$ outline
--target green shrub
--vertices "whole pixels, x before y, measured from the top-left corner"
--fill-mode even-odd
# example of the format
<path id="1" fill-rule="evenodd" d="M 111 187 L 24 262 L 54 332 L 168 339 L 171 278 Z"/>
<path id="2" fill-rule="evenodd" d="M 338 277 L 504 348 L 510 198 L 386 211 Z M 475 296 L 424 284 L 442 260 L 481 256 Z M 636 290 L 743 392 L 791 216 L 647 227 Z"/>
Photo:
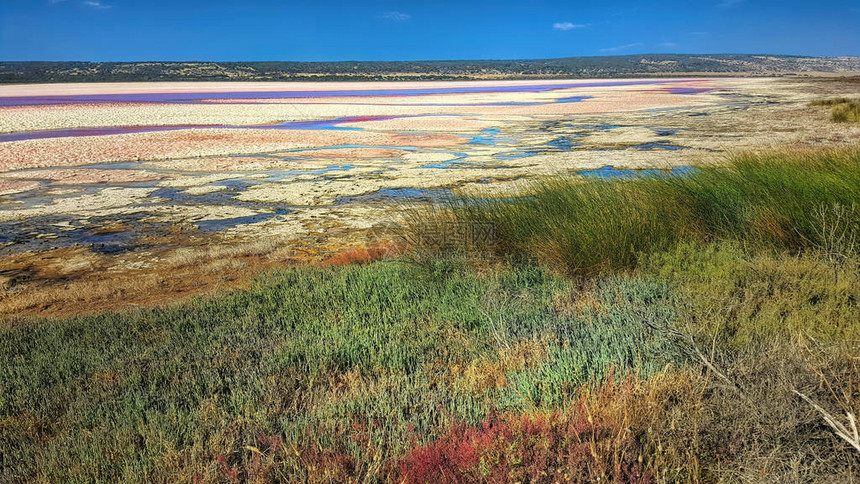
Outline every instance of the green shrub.
<path id="1" fill-rule="evenodd" d="M 810 103 L 811 106 L 826 106 L 831 107 L 831 120 L 835 122 L 860 122 L 860 100 L 843 97 L 817 100 Z"/>
<path id="2" fill-rule="evenodd" d="M 832 110 L 831 119 L 835 122 L 847 122 L 860 123 L 860 102 L 854 100 L 853 102 L 845 103 L 833 106 Z"/>
<path id="3" fill-rule="evenodd" d="M 765 252 L 749 253 L 735 243 L 714 244 L 704 247 L 697 243 L 682 243 L 676 249 L 647 257 L 641 267 L 642 273 L 669 284 L 680 305 L 678 310 L 689 331 L 707 342 L 715 337 L 730 348 L 739 348 L 775 340 L 790 340 L 802 336 L 825 342 L 850 341 L 860 338 L 860 261 L 856 258 L 832 262 L 821 258 L 817 252 L 798 255 Z"/>

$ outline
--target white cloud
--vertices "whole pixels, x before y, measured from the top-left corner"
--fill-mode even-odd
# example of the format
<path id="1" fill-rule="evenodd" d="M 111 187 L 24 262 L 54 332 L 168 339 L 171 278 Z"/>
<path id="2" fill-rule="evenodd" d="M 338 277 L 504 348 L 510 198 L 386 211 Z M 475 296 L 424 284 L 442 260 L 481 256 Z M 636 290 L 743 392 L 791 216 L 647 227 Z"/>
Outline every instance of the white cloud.
<path id="1" fill-rule="evenodd" d="M 105 9 L 112 8 L 110 7 L 112 6 L 103 4 L 99 1 L 96 1 L 88 0 L 87 1 L 83 1 L 82 4 L 88 7 L 89 7 L 97 9 Z"/>
<path id="2" fill-rule="evenodd" d="M 583 28 L 586 26 L 583 24 L 576 24 L 569 22 L 558 22 L 553 24 L 553 29 L 565 31 L 576 29 Z"/>
<path id="3" fill-rule="evenodd" d="M 398 22 L 404 22 L 409 20 L 413 17 L 409 14 L 397 11 L 388 11 L 380 15 L 381 18 Z"/>
<path id="4" fill-rule="evenodd" d="M 644 45 L 640 42 L 635 42 L 637 43 L 632 43 L 628 44 L 605 48 L 599 49 L 600 52 L 614 52 L 626 50 L 635 47 Z"/>

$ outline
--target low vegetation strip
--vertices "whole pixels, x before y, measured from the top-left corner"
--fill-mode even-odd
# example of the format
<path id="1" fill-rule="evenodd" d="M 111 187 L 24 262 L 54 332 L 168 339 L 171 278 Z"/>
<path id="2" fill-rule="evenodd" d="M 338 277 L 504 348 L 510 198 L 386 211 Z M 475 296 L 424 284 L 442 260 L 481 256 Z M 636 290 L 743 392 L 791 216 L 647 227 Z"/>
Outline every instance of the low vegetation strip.
<path id="1" fill-rule="evenodd" d="M 7 480 L 58 482 L 191 480 L 200 482 L 271 481 L 347 482 L 357 480 L 402 482 L 527 481 L 534 482 L 716 482 L 727 474 L 747 479 L 798 472 L 844 477 L 860 468 L 859 457 L 824 428 L 818 415 L 790 392 L 795 388 L 831 409 L 858 409 L 857 370 L 850 360 L 858 330 L 860 283 L 856 262 L 830 262 L 817 256 L 751 255 L 734 245 L 688 246 L 651 256 L 634 277 L 603 276 L 578 284 L 536 267 L 475 268 L 456 260 L 438 260 L 425 266 L 387 260 L 359 266 L 292 269 L 270 273 L 244 292 L 178 307 L 60 320 L 17 321 L 0 329 L 0 462 Z M 724 384 L 700 365 L 691 339 L 678 337 L 678 331 L 693 335 L 712 362 L 742 390 Z"/>
<path id="2" fill-rule="evenodd" d="M 860 453 L 830 427 L 860 410 L 860 372 L 856 364 L 860 334 L 860 266 L 855 241 L 856 152 L 742 157 L 726 168 L 702 168 L 685 178 L 598 182 L 550 181 L 528 199 L 458 202 L 435 214 L 440 217 L 521 224 L 497 229 L 496 260 L 453 255 L 385 260 L 356 265 L 288 268 L 261 275 L 248 289 L 183 305 L 64 319 L 19 319 L 0 325 L 0 480 L 14 482 L 626 482 L 846 482 L 860 471 Z M 609 244 L 588 251 L 570 232 Z M 667 211 L 663 220 L 639 196 Z M 617 210 L 642 222 L 629 225 Z"/>
<path id="3" fill-rule="evenodd" d="M 495 411 L 520 411 L 533 408 L 566 409 L 582 386 L 624 376 L 648 376 L 682 359 L 672 342 L 640 323 L 637 308 L 646 297 L 660 303 L 648 309 L 655 324 L 668 324 L 675 315 L 668 306 L 666 285 L 607 280 L 594 296 L 610 304 L 603 309 L 569 313 L 556 311 L 552 299 L 570 290 L 569 283 L 535 268 L 502 271 L 481 277 L 448 261 L 426 269 L 398 262 L 382 263 L 334 269 L 295 269 L 271 274 L 249 291 L 180 308 L 54 321 L 19 323 L 3 331 L 0 409 L 4 417 L 1 432 L 3 466 L 19 475 L 37 471 L 49 480 L 104 478 L 153 479 L 204 471 L 218 461 L 229 467 L 249 464 L 243 444 L 259 448 L 258 436 L 272 436 L 283 448 L 298 451 L 275 469 L 297 479 L 311 478 L 310 465 L 331 465 L 344 458 L 343 477 L 381 470 L 412 443 L 430 438 L 457 422 L 476 424 Z M 307 462 L 302 453 L 321 448 L 333 454 L 321 462 Z M 623 293 L 630 302 L 610 303 Z"/>

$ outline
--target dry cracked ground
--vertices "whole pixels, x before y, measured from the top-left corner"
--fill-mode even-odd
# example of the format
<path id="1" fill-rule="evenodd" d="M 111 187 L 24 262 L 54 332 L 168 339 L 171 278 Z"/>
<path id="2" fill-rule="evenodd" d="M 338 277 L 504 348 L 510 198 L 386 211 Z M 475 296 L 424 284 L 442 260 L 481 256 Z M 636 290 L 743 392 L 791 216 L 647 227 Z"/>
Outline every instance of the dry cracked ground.
<path id="1" fill-rule="evenodd" d="M 703 163 L 719 163 L 727 153 L 775 148 L 840 146 L 860 141 L 860 126 L 831 123 L 828 110 L 807 105 L 814 99 L 859 93 L 857 78 L 826 78 L 756 78 L 388 83 L 181 83 L 23 85 L 0 87 L 0 318 L 34 314 L 61 315 L 169 300 L 241 285 L 258 271 L 281 264 L 319 261 L 347 248 L 366 245 L 378 228 L 396 221 L 405 204 L 432 203 L 453 193 L 490 197 L 515 192 L 537 176 L 611 176 L 641 169 L 676 170 Z"/>

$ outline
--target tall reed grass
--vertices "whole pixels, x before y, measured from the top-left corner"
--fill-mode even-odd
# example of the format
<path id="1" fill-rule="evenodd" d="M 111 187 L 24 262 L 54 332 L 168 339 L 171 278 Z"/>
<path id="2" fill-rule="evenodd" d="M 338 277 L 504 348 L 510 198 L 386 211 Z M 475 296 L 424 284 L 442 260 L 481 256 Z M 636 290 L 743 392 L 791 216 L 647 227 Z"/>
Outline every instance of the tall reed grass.
<path id="1" fill-rule="evenodd" d="M 701 166 L 684 175 L 586 181 L 579 178 L 552 178 L 535 182 L 528 195 L 515 198 L 455 198 L 440 207 L 417 209 L 408 220 L 409 240 L 419 251 L 436 251 L 429 243 L 451 227 L 461 230 L 463 226 L 490 224 L 494 228 L 491 241 L 473 241 L 454 249 L 487 251 L 502 256 L 523 256 L 549 264 L 573 274 L 591 274 L 634 267 L 643 255 L 668 249 L 683 241 L 738 240 L 764 247 L 795 251 L 811 248 L 823 249 L 837 257 L 855 251 L 860 237 L 860 149 L 810 152 L 792 151 L 738 155 L 719 166 Z"/>
<path id="2" fill-rule="evenodd" d="M 831 120 L 835 122 L 860 122 L 860 99 L 854 99 L 843 97 L 832 98 L 813 101 L 810 106 L 826 106 L 831 107 Z"/>

